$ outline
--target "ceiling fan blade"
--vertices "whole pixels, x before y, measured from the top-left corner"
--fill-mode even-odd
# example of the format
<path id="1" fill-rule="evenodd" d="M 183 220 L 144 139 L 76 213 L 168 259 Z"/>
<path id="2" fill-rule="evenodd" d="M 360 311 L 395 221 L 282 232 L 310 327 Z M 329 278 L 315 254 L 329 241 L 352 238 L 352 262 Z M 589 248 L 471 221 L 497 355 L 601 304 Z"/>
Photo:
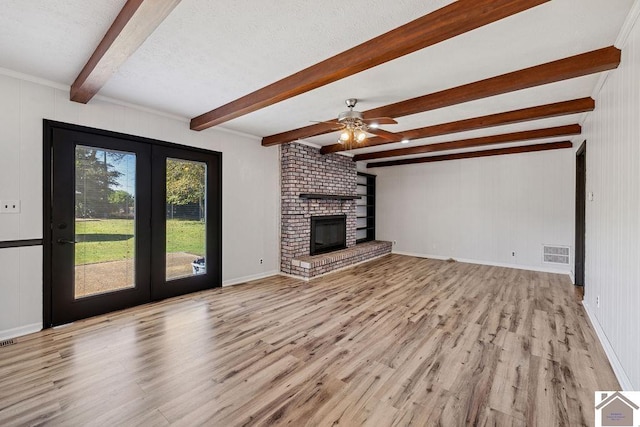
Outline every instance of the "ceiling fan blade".
<path id="1" fill-rule="evenodd" d="M 309 122 L 316 123 L 322 123 L 336 125 L 342 125 L 341 123 L 334 121 L 311 121 Z"/>
<path id="2" fill-rule="evenodd" d="M 345 128 L 344 124 L 338 122 L 332 121 L 311 121 L 309 122 L 316 123 L 321 123 L 331 125 L 333 125 L 332 129 L 331 127 L 330 130 L 331 132 L 341 130 Z"/>
<path id="3" fill-rule="evenodd" d="M 390 124 L 397 124 L 397 121 L 392 118 L 388 117 L 380 117 L 376 118 L 364 119 L 364 123 L 370 124 L 375 123 L 383 125 Z"/>
<path id="4" fill-rule="evenodd" d="M 400 134 L 391 132 L 378 128 L 369 128 L 367 131 L 383 138 L 391 141 L 400 142 L 403 138 L 404 137 Z"/>

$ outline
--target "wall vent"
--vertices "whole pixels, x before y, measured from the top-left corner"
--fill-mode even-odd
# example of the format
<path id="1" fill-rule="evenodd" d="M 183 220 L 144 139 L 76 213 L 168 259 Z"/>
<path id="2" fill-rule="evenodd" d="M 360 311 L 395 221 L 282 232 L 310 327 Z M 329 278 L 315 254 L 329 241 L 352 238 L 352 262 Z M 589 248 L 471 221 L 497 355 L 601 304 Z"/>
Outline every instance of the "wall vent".
<path id="1" fill-rule="evenodd" d="M 0 341 L 0 348 L 15 344 L 17 342 L 13 339 L 10 339 L 6 340 Z"/>
<path id="2" fill-rule="evenodd" d="M 555 264 L 570 265 L 570 247 L 566 246 L 548 245 L 543 245 L 543 262 L 546 263 Z"/>

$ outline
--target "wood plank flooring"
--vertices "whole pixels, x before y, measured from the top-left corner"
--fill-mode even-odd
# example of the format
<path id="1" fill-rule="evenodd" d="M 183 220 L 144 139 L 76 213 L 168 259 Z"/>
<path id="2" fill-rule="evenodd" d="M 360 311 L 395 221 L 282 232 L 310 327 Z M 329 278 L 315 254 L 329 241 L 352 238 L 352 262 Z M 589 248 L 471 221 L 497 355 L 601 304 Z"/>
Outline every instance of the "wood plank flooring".
<path id="1" fill-rule="evenodd" d="M 619 386 L 567 276 L 391 255 L 308 282 L 278 276 L 237 286 L 198 293 L 86 320 L 19 339 L 17 344 L 0 349 L 0 425 L 141 425 L 220 426 L 261 425 L 378 426 L 431 425 L 566 426 L 593 425 L 594 390 L 618 390 Z"/>

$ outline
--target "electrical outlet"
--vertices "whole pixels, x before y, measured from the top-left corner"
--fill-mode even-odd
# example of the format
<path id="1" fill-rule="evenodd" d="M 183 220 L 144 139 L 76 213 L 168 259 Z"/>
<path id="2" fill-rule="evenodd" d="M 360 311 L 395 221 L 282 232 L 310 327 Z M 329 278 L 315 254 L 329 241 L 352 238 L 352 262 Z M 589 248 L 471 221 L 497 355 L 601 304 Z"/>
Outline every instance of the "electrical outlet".
<path id="1" fill-rule="evenodd" d="M 0 201 L 0 213 L 20 213 L 20 201 L 18 200 L 4 200 Z"/>
<path id="2" fill-rule="evenodd" d="M 259 260 L 260 264 L 263 264 L 263 259 L 261 259 Z"/>
<path id="3" fill-rule="evenodd" d="M 600 306 L 600 296 L 597 296 L 596 299 L 596 307 L 599 308 Z"/>
<path id="4" fill-rule="evenodd" d="M 512 257 L 515 257 L 515 251 L 512 252 Z"/>
<path id="5" fill-rule="evenodd" d="M 393 245 L 396 245 L 397 243 L 397 242 L 395 239 L 393 242 Z"/>

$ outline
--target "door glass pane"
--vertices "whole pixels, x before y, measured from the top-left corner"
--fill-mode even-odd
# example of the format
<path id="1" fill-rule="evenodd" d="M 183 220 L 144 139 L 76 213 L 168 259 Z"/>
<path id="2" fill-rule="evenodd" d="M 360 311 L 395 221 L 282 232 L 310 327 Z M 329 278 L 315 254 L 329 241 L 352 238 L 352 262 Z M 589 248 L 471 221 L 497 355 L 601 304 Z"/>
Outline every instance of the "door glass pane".
<path id="1" fill-rule="evenodd" d="M 75 298 L 78 298 L 135 287 L 135 203 L 136 155 L 132 153 L 106 150 L 92 147 L 76 146 L 75 159 Z"/>
<path id="2" fill-rule="evenodd" d="M 166 165 L 166 279 L 171 280 L 205 273 L 207 268 L 205 256 L 206 240 L 206 163 L 167 158 Z"/>

